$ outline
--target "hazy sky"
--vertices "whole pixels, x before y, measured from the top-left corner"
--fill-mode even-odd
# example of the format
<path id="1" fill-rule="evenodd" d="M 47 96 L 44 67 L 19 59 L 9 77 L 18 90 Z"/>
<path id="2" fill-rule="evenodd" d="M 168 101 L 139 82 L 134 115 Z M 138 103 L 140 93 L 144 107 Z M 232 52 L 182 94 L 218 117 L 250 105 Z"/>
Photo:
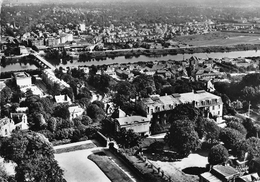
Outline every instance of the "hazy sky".
<path id="1" fill-rule="evenodd" d="M 150 3 L 153 1 L 154 2 L 160 2 L 158 3 L 167 2 L 177 2 L 191 4 L 195 3 L 198 4 L 219 4 L 228 5 L 226 4 L 233 5 L 252 5 L 250 6 L 258 5 L 260 4 L 260 0 L 55 0 L 57 1 L 51 0 L 0 0 L 0 2 L 2 1 L 5 3 L 13 2 L 16 3 L 36 3 L 49 2 L 53 3 L 58 2 L 67 2 L 65 3 L 71 2 L 75 3 L 76 2 L 88 2 L 86 1 L 93 2 L 134 2 L 138 2 L 142 1 Z"/>

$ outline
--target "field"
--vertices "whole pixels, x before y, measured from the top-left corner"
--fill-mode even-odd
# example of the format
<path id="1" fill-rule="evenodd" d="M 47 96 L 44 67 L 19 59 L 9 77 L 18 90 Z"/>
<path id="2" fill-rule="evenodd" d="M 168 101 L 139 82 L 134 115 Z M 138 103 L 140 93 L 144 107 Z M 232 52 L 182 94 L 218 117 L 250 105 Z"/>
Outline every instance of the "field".
<path id="1" fill-rule="evenodd" d="M 56 146 L 54 148 L 57 153 L 55 153 L 55 158 L 58 162 L 59 166 L 64 170 L 64 175 L 65 179 L 69 182 L 81 182 L 85 181 L 92 182 L 110 182 L 109 178 L 107 177 L 95 163 L 88 159 L 89 154 L 90 156 L 95 151 L 99 149 L 94 145 L 92 141 L 88 140 L 89 141 L 86 141 L 74 143 L 64 145 Z"/>
<path id="2" fill-rule="evenodd" d="M 229 45 L 246 44 L 260 44 L 260 34 L 237 33 L 236 33 L 216 32 L 207 34 L 203 35 L 193 35 L 176 37 L 174 40 L 190 45 L 197 46 L 225 46 Z"/>

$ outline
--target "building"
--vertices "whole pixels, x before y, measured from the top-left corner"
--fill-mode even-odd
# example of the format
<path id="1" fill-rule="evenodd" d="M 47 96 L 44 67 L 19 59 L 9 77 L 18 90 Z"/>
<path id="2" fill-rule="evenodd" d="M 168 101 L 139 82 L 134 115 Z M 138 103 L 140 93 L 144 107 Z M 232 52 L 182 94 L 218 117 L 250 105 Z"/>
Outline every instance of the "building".
<path id="1" fill-rule="evenodd" d="M 80 31 L 85 31 L 86 29 L 85 23 L 81 23 L 80 25 L 79 23 L 79 27 Z"/>
<path id="2" fill-rule="evenodd" d="M 245 175 L 237 178 L 236 181 L 237 182 L 260 182 L 260 178 L 258 174 L 257 173 L 253 173 L 251 174 Z"/>
<path id="3" fill-rule="evenodd" d="M 60 85 L 61 89 L 67 88 L 71 86 L 64 81 L 57 78 L 54 73 L 51 69 L 45 69 L 44 71 L 43 69 L 42 76 L 43 81 L 49 85 L 53 86 L 54 84 L 55 83 Z"/>
<path id="4" fill-rule="evenodd" d="M 0 91 L 6 86 L 5 82 L 1 80 L 0 83 Z"/>
<path id="5" fill-rule="evenodd" d="M 81 117 L 83 115 L 84 111 L 84 109 L 79 106 L 72 106 L 68 107 L 68 108 L 70 115 L 70 120 L 74 119 L 75 118 Z"/>
<path id="6" fill-rule="evenodd" d="M 11 118 L 14 122 L 15 126 L 15 129 L 20 130 L 24 130 L 29 129 L 28 125 L 27 116 L 25 113 L 11 113 Z"/>
<path id="7" fill-rule="evenodd" d="M 4 119 L 3 117 L 0 121 L 0 136 L 7 137 L 5 136 L 10 136 L 12 131 L 16 128 L 15 127 L 13 120 L 9 118 L 5 117 Z"/>
<path id="8" fill-rule="evenodd" d="M 32 84 L 32 79 L 30 75 L 28 73 L 24 72 L 15 72 L 14 74 L 13 72 L 14 78 L 15 80 L 17 85 L 21 87 L 20 88 L 26 87 L 27 86 L 31 86 Z"/>
<path id="9" fill-rule="evenodd" d="M 234 168 L 230 166 L 214 165 L 216 166 L 213 166 L 210 172 L 207 172 L 200 174 L 200 182 L 234 182 L 236 178 L 240 176 L 240 172 L 238 171 Z"/>
<path id="10" fill-rule="evenodd" d="M 223 106 L 222 98 L 211 93 L 207 92 L 203 90 L 198 91 L 179 94 L 175 94 L 163 96 L 154 95 L 147 98 L 142 99 L 143 104 L 146 106 L 146 111 L 148 115 L 152 115 L 156 113 L 169 110 L 173 110 L 177 105 L 182 104 L 190 103 L 194 105 L 197 108 L 199 108 L 205 111 L 209 111 L 211 115 L 216 117 L 216 122 L 222 122 Z"/>
<path id="11" fill-rule="evenodd" d="M 28 91 L 26 90 L 31 90 L 33 94 L 34 95 L 38 95 L 39 97 L 43 97 L 44 95 L 43 91 L 35 85 L 29 85 L 31 86 L 26 86 L 22 88 L 21 89 L 22 92 L 25 93 Z"/>
<path id="12" fill-rule="evenodd" d="M 1 119 L 0 122 L 0 136 L 6 137 L 11 135 L 12 131 L 16 129 L 17 130 L 25 130 L 29 128 L 28 125 L 27 119 L 27 115 L 24 113 L 11 113 L 11 118 L 6 117 Z"/>
<path id="13" fill-rule="evenodd" d="M 55 99 L 56 103 L 61 104 L 66 104 L 71 105 L 72 103 L 70 97 L 67 95 L 59 95 L 55 96 Z"/>
<path id="14" fill-rule="evenodd" d="M 117 118 L 115 119 L 117 124 L 116 123 L 117 129 L 118 131 L 120 127 L 121 128 L 124 128 L 128 130 L 131 129 L 136 133 L 138 133 L 144 136 L 150 134 L 150 119 L 146 118 L 147 117 L 137 116 L 125 116 L 127 117 L 123 117 Z"/>

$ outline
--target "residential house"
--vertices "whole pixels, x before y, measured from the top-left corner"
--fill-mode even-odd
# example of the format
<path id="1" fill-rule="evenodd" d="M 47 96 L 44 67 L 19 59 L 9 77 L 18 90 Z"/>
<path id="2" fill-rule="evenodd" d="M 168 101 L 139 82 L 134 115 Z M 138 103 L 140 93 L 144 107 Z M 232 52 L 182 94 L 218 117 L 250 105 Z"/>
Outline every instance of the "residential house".
<path id="1" fill-rule="evenodd" d="M 11 118 L 14 122 L 15 126 L 15 129 L 22 130 L 30 129 L 29 128 L 27 119 L 27 115 L 24 113 L 11 113 Z"/>
<path id="2" fill-rule="evenodd" d="M 10 136 L 12 131 L 15 129 L 14 121 L 12 119 L 5 117 L 4 119 L 3 117 L 0 121 L 0 136 L 7 137 L 5 136 Z"/>
<path id="3" fill-rule="evenodd" d="M 200 174 L 200 182 L 234 182 L 236 178 L 240 176 L 240 172 L 238 171 L 234 168 L 230 166 L 214 165 L 216 166 L 213 166 L 210 172 L 207 172 Z"/>
<path id="4" fill-rule="evenodd" d="M 79 106 L 72 106 L 68 107 L 68 109 L 70 114 L 70 118 L 69 119 L 71 120 L 75 118 L 81 117 L 83 115 L 84 111 L 84 109 Z"/>
<path id="5" fill-rule="evenodd" d="M 148 98 L 141 99 L 146 108 L 146 111 L 148 115 L 152 115 L 156 113 L 169 110 L 173 110 L 177 105 L 181 104 L 190 103 L 194 105 L 196 107 L 209 112 L 207 113 L 211 113 L 211 115 L 216 117 L 217 122 L 221 122 L 222 121 L 223 107 L 223 103 L 221 97 L 205 91 L 204 90 L 200 90 L 198 91 L 179 94 L 175 94 L 163 96 L 151 96 Z"/>
<path id="6" fill-rule="evenodd" d="M 121 128 L 126 128 L 127 130 L 131 129 L 136 133 L 138 133 L 144 136 L 150 134 L 150 120 L 148 118 L 140 116 L 128 116 L 124 117 L 116 118 L 116 126 L 118 131 L 120 127 Z"/>
<path id="7" fill-rule="evenodd" d="M 71 105 L 72 103 L 70 97 L 67 95 L 57 95 L 53 98 L 55 98 L 56 103 L 61 104 L 66 104 Z"/>
<path id="8" fill-rule="evenodd" d="M 6 85 L 4 81 L 0 81 L 0 92 Z"/>
<path id="9" fill-rule="evenodd" d="M 236 181 L 237 182 L 260 182 L 260 178 L 258 174 L 257 173 L 253 173 L 251 174 L 245 175 L 237 178 Z"/>

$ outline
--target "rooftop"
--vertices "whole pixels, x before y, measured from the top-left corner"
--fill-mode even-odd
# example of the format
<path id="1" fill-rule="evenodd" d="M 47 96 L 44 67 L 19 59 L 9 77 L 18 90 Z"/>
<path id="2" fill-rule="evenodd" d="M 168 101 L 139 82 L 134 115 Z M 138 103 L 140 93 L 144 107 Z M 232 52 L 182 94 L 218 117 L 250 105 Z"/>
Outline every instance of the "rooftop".
<path id="1" fill-rule="evenodd" d="M 13 73 L 16 78 L 20 77 L 18 78 L 25 78 L 30 76 L 25 72 L 16 72 L 14 73 Z"/>
<path id="2" fill-rule="evenodd" d="M 126 116 L 128 117 L 118 118 L 117 119 L 118 123 L 119 121 L 120 126 L 129 125 L 131 125 L 137 123 L 149 122 L 149 121 L 146 117 L 138 116 Z"/>
<path id="3" fill-rule="evenodd" d="M 239 171 L 230 166 L 216 165 L 214 165 L 212 170 L 226 178 L 232 177 L 233 176 L 239 174 Z"/>

